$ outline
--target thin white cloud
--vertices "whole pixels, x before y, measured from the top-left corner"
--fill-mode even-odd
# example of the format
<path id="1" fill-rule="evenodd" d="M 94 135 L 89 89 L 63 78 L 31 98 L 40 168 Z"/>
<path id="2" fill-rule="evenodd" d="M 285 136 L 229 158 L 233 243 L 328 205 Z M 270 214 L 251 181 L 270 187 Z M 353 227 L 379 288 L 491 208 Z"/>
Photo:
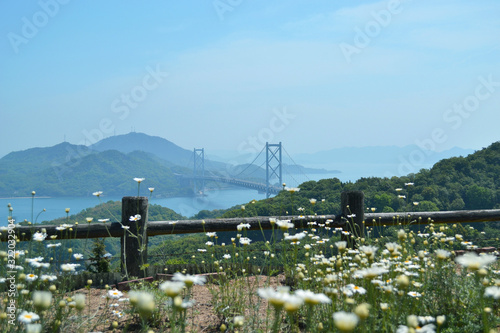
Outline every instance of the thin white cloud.
<path id="1" fill-rule="evenodd" d="M 497 44 L 500 39 L 500 22 L 497 17 L 500 12 L 500 2 L 489 2 L 479 5 L 475 2 L 461 1 L 446 1 L 442 2 L 428 1 L 401 1 L 396 13 L 384 18 L 388 20 L 389 24 L 383 26 L 376 38 L 383 45 L 402 45 L 411 49 L 445 49 L 453 51 L 470 50 Z M 298 36 L 320 39 L 328 39 L 334 42 L 343 42 L 353 44 L 358 30 L 365 32 L 368 25 L 377 21 L 375 17 L 383 11 L 387 14 L 390 1 L 379 1 L 372 3 L 340 8 L 334 11 L 317 13 L 300 20 L 288 22 L 282 26 L 282 30 L 294 33 Z"/>

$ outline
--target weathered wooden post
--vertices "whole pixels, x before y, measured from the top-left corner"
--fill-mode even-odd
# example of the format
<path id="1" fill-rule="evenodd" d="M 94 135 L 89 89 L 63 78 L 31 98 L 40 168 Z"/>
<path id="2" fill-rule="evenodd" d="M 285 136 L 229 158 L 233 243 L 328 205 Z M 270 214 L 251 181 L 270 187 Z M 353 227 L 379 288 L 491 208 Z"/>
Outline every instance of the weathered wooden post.
<path id="1" fill-rule="evenodd" d="M 364 193 L 361 191 L 347 191 L 341 193 L 341 202 L 342 216 L 347 219 L 346 230 L 350 232 L 354 237 L 350 239 L 353 241 L 348 241 L 349 246 L 354 247 L 355 243 L 355 238 L 360 237 L 364 237 L 365 233 L 363 221 L 364 221 Z"/>
<path id="2" fill-rule="evenodd" d="M 121 238 L 121 270 L 123 274 L 126 274 L 127 278 L 134 277 L 143 278 L 145 269 L 141 269 L 141 267 L 145 268 L 147 263 L 147 245 L 148 241 L 147 237 L 148 203 L 148 197 L 122 197 L 122 214 L 121 223 L 125 228 L 123 236 Z"/>

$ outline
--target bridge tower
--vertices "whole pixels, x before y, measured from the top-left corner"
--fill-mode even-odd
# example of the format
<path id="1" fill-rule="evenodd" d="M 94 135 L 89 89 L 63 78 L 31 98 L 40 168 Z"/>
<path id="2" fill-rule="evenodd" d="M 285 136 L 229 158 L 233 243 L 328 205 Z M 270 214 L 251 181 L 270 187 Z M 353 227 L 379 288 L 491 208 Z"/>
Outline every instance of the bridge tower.
<path id="1" fill-rule="evenodd" d="M 274 177 L 278 178 L 280 186 L 283 182 L 282 177 L 282 146 L 281 142 L 278 144 L 270 144 L 266 141 L 266 198 L 269 198 L 270 194 L 270 182 Z"/>
<path id="2" fill-rule="evenodd" d="M 198 149 L 194 148 L 194 157 L 193 180 L 193 189 L 195 195 L 203 194 L 205 189 L 205 178 L 204 180 L 205 171 L 204 148 Z M 198 180 L 201 185 L 198 189 L 197 185 Z"/>

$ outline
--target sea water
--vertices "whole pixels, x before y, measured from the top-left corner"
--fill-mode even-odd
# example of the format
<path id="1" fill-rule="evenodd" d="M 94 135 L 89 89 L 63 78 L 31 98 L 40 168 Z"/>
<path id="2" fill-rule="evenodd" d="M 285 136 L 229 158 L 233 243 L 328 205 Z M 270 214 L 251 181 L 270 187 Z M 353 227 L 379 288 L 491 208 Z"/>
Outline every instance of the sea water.
<path id="1" fill-rule="evenodd" d="M 10 204 L 12 208 L 12 216 L 17 222 L 21 222 L 25 220 L 39 222 L 52 220 L 57 218 L 66 217 L 66 208 L 70 209 L 69 215 L 76 214 L 83 210 L 111 200 L 116 201 L 121 201 L 122 197 L 108 197 L 104 195 L 100 199 L 96 197 L 43 197 L 37 198 L 36 195 L 33 201 L 31 197 L 23 198 L 0 198 L 0 216 L 3 216 L 0 221 L 0 226 L 6 226 L 8 222 L 9 210 L 8 205 Z M 254 190 L 242 189 L 228 189 L 226 190 L 216 190 L 206 191 L 205 196 L 197 197 L 181 197 L 159 198 L 153 197 L 149 199 L 149 204 L 157 204 L 169 208 L 186 217 L 190 217 L 202 210 L 227 209 L 235 205 L 245 204 L 253 200 L 260 200 L 266 198 L 265 193 L 260 193 Z"/>

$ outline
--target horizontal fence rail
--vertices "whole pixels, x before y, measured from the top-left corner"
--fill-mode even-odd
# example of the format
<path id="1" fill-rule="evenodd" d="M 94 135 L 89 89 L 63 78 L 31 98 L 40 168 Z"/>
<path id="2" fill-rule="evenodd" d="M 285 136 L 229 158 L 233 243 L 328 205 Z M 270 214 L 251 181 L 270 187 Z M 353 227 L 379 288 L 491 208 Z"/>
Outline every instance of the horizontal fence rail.
<path id="1" fill-rule="evenodd" d="M 278 220 L 290 220 L 298 228 L 305 227 L 308 222 L 326 223 L 328 219 L 332 221 L 328 226 L 335 227 L 341 227 L 344 223 L 333 222 L 335 215 L 325 215 L 321 216 L 298 216 L 264 217 L 251 217 L 216 219 L 194 220 L 162 221 L 153 221 L 147 222 L 147 229 L 146 231 L 148 236 L 210 232 L 236 231 L 239 224 L 246 223 L 250 224 L 250 230 L 271 230 L 273 226 L 270 221 L 271 217 Z M 107 223 L 91 223 L 74 225 L 70 228 L 63 230 L 56 230 L 60 226 L 51 225 L 15 226 L 15 233 L 20 241 L 30 240 L 35 232 L 41 232 L 43 228 L 47 234 L 47 238 L 53 235 L 57 235 L 57 239 L 77 239 L 94 238 L 121 237 L 126 233 L 119 222 Z M 7 237 L 7 233 L 3 231 L 0 237 L 0 241 L 6 241 Z M 278 228 L 275 224 L 274 228 Z"/>
<path id="2" fill-rule="evenodd" d="M 418 212 L 400 213 L 368 213 L 364 215 L 365 219 L 365 225 L 368 226 L 380 225 L 380 224 L 389 226 L 393 225 L 397 225 L 400 223 L 425 224 L 433 223 L 437 224 L 460 223 L 485 222 L 500 221 L 500 209 L 492 209 L 490 210 L 472 210 L 450 211 Z"/>
<path id="3" fill-rule="evenodd" d="M 247 223 L 251 225 L 251 230 L 269 230 L 273 228 L 269 218 L 281 220 L 290 220 L 297 228 L 306 227 L 307 222 L 315 222 L 319 224 L 330 222 L 329 227 L 343 227 L 344 222 L 335 221 L 337 215 L 321 215 L 315 216 L 302 216 L 246 217 L 237 218 L 167 221 L 152 221 L 147 223 L 147 235 L 151 236 L 175 234 L 232 231 L 236 231 L 237 226 L 242 223 Z M 500 221 L 500 208 L 490 210 L 450 211 L 441 212 L 385 213 L 368 213 L 364 215 L 365 226 L 369 227 L 381 225 L 390 226 L 409 223 L 414 224 L 427 224 L 431 222 L 436 224 L 482 222 Z M 46 225 L 16 226 L 14 231 L 19 241 L 30 240 L 35 232 L 41 232 L 43 228 L 49 237 L 55 235 L 59 239 L 74 239 L 120 237 L 124 235 L 124 230 L 119 222 L 106 223 L 91 223 L 74 225 L 70 228 L 63 230 L 57 230 L 58 225 Z M 0 236 L 0 241 L 7 241 L 7 231 L 3 230 Z"/>

